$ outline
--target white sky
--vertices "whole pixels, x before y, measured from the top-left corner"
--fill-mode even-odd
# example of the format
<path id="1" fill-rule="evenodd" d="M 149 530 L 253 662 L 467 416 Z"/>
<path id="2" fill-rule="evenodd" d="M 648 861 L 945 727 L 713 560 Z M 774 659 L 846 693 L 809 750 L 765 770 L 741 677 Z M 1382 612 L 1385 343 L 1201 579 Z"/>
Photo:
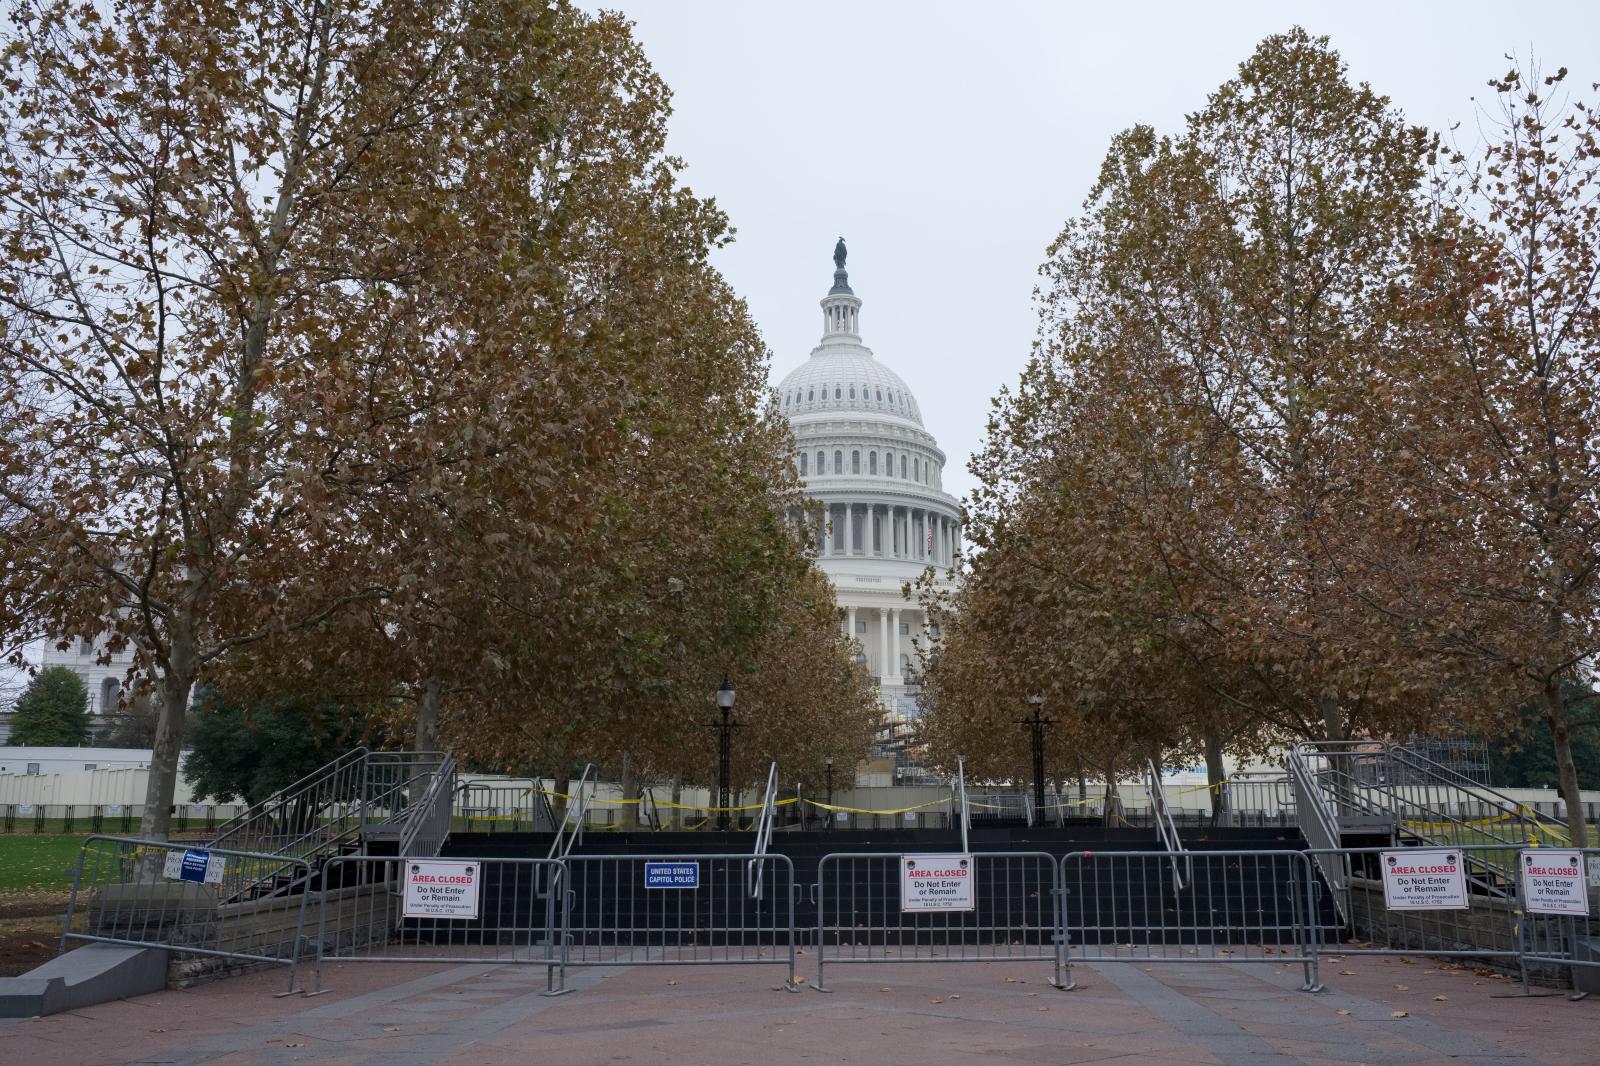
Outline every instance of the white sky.
<path id="1" fill-rule="evenodd" d="M 822 332 L 817 303 L 831 282 L 833 242 L 846 236 L 852 288 L 863 299 L 863 340 L 912 387 L 928 427 L 948 454 L 944 485 L 959 497 L 973 485 L 965 461 L 981 441 L 991 396 L 1018 377 L 1036 329 L 1032 293 L 1045 247 L 1082 203 L 1112 135 L 1141 121 L 1172 133 L 1267 35 L 1297 24 L 1330 37 L 1356 80 L 1365 80 L 1417 122 L 1440 130 L 1463 120 L 1462 143 L 1474 143 L 1475 95 L 1506 68 L 1505 54 L 1536 55 L 1548 71 L 1567 64 L 1575 86 L 1600 80 L 1600 5 L 1575 3 L 1070 3 L 813 2 L 626 0 L 601 5 L 629 16 L 652 62 L 675 92 L 670 148 L 688 162 L 687 183 L 722 204 L 739 232 L 716 262 L 750 306 L 774 354 L 773 383 L 804 360 Z"/>

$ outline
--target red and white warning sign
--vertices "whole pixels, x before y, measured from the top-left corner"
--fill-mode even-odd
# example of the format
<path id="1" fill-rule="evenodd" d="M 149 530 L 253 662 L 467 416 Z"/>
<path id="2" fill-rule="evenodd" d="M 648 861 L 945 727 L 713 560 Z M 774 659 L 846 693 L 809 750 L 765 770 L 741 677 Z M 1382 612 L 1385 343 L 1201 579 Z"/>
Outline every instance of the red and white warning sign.
<path id="1" fill-rule="evenodd" d="M 971 854 L 936 854 L 932 855 L 902 855 L 901 860 L 901 905 L 903 911 L 971 911 L 975 907 L 974 864 Z"/>
<path id="2" fill-rule="evenodd" d="M 1589 913 L 1583 856 L 1576 849 L 1523 849 L 1520 858 L 1524 910 L 1528 913 L 1585 916 Z"/>
<path id="3" fill-rule="evenodd" d="M 478 917 L 479 893 L 481 866 L 475 862 L 453 862 L 422 860 L 406 860 L 403 916 L 457 919 L 474 919 Z"/>
<path id="4" fill-rule="evenodd" d="M 1463 855 L 1456 849 L 1408 849 L 1381 852 L 1379 857 L 1386 904 L 1390 910 L 1468 909 L 1469 905 Z"/>

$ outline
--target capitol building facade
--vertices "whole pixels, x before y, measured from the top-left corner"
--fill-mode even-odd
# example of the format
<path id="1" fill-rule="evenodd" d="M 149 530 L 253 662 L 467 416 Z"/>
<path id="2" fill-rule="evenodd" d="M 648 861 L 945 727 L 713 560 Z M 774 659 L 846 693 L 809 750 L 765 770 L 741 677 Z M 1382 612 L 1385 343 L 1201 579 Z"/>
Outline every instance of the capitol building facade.
<path id="1" fill-rule="evenodd" d="M 916 714 L 915 641 L 927 633 L 924 613 L 902 590 L 931 565 L 942 582 L 947 582 L 961 545 L 960 504 L 942 489 L 942 475 L 946 457 L 924 425 L 916 399 L 899 375 L 876 359 L 860 338 L 861 301 L 849 286 L 842 238 L 835 250 L 834 284 L 822 301 L 824 333 L 806 363 L 787 375 L 777 387 L 779 407 L 792 426 L 796 449 L 794 457 L 807 496 L 821 506 L 815 530 L 819 565 L 833 584 L 847 632 L 860 644 L 860 656 L 877 682 L 889 723 L 910 721 Z"/>

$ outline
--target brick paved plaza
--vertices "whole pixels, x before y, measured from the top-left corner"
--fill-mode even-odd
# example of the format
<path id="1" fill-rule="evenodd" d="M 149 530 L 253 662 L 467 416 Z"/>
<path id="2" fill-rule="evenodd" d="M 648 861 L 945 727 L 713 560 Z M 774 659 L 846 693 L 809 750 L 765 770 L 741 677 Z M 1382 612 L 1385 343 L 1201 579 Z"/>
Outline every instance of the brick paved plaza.
<path id="1" fill-rule="evenodd" d="M 1116 1063 L 1321 1064 L 1574 1064 L 1600 1062 L 1600 997 L 1576 1003 L 1547 988 L 1523 999 L 1515 982 L 1418 958 L 1325 960 L 1326 993 L 1302 994 L 1298 967 L 1123 964 L 1073 967 L 1080 988 L 1064 994 L 1049 987 L 1045 967 L 1017 964 L 843 966 L 829 972 L 832 994 L 782 992 L 779 968 L 687 967 L 572 971 L 573 995 L 543 998 L 543 970 L 481 965 L 331 965 L 323 997 L 274 999 L 284 974 L 271 971 L 34 1020 L 0 1023 L 0 1061 L 31 1064 L 196 1063 L 380 1063 L 391 1066 L 431 1063 L 589 1063 L 754 1064 Z"/>

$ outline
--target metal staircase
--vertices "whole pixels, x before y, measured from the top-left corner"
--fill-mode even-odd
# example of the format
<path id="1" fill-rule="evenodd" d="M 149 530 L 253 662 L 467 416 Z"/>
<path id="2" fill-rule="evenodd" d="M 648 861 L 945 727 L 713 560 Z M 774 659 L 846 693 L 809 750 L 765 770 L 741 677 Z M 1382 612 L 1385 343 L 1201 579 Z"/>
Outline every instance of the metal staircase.
<path id="1" fill-rule="evenodd" d="M 1299 826 L 1313 849 L 1330 849 L 1377 842 L 1405 846 L 1457 847 L 1476 844 L 1490 849 L 1464 854 L 1469 878 L 1479 892 L 1504 898 L 1516 877 L 1516 854 L 1520 848 L 1566 842 L 1565 828 L 1521 803 L 1400 743 L 1375 741 L 1321 741 L 1296 744 L 1287 760 Z M 1319 869 L 1341 900 L 1347 887 L 1347 870 L 1327 856 L 1317 856 Z"/>
<path id="2" fill-rule="evenodd" d="M 327 859 L 369 849 L 373 843 L 393 841 L 397 854 L 412 857 L 438 855 L 449 833 L 456 771 L 453 757 L 445 753 L 375 752 L 358 747 L 253 806 L 220 827 L 206 848 L 248 852 L 284 860 L 280 865 L 264 860 L 248 864 L 234 864 L 219 893 L 224 900 L 242 900 L 303 890 L 299 882 L 316 876 Z M 291 873 L 309 868 L 311 875 Z"/>

